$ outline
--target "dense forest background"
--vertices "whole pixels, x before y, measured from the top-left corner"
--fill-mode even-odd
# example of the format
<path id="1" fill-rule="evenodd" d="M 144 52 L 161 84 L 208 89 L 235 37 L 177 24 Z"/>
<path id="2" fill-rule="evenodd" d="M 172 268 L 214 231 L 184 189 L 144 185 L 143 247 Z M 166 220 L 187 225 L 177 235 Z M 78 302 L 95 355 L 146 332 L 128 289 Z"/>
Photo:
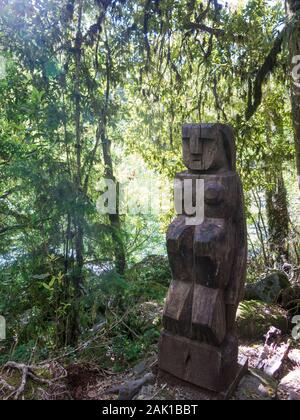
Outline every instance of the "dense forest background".
<path id="1" fill-rule="evenodd" d="M 300 87 L 296 82 L 299 47 L 300 9 L 298 1 L 154 0 L 0 0 L 0 275 L 0 313 L 7 321 L 7 338 L 0 342 L 0 364 L 10 361 L 35 363 L 64 355 L 69 360 L 89 360 L 115 372 L 125 370 L 156 348 L 160 330 L 160 309 L 171 278 L 165 248 L 165 231 L 174 216 L 173 208 L 147 213 L 102 215 L 97 204 L 105 189 L 102 180 L 106 178 L 121 182 L 149 179 L 166 187 L 182 168 L 181 147 L 181 124 L 189 122 L 219 122 L 231 124 L 235 129 L 238 152 L 238 165 L 245 191 L 249 247 L 248 284 L 253 283 L 275 270 L 285 272 L 292 283 L 298 279 L 300 262 L 299 178 L 300 170 Z M 291 315 L 299 313 L 300 294 L 290 307 Z M 138 183 L 137 196 L 143 196 L 143 185 Z"/>

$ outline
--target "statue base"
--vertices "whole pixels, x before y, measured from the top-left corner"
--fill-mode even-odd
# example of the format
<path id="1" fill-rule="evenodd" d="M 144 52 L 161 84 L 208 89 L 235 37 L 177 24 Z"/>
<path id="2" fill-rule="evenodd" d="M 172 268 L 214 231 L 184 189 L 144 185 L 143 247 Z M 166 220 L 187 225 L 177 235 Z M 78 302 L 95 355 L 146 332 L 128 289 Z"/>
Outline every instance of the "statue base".
<path id="1" fill-rule="evenodd" d="M 160 370 L 169 374 L 185 382 L 218 395 L 220 399 L 227 399 L 231 396 L 243 375 L 248 371 L 248 362 L 246 358 L 238 364 L 238 347 L 236 339 L 229 339 L 220 348 L 188 339 L 184 337 L 176 336 L 164 331 L 161 336 L 159 366 Z"/>

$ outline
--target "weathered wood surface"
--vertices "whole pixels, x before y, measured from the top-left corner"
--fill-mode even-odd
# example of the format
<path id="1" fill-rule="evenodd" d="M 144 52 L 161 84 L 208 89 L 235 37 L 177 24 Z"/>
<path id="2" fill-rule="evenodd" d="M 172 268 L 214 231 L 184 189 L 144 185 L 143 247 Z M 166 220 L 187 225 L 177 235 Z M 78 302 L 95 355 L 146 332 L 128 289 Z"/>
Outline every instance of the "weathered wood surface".
<path id="1" fill-rule="evenodd" d="M 209 390 L 219 392 L 226 390 L 235 379 L 238 369 L 238 342 L 235 330 L 235 318 L 238 305 L 243 296 L 246 270 L 247 248 L 247 239 L 242 188 L 236 169 L 236 154 L 233 132 L 230 127 L 218 124 L 208 125 L 195 124 L 183 126 L 183 159 L 188 171 L 176 175 L 176 180 L 193 179 L 193 204 L 196 200 L 196 179 L 204 180 L 205 219 L 200 225 L 192 226 L 187 225 L 187 218 L 194 215 L 179 215 L 170 226 L 167 235 L 167 247 L 173 278 L 167 298 L 163 318 L 164 331 L 160 344 L 160 368 L 165 371 L 181 379 Z"/>
<path id="2" fill-rule="evenodd" d="M 284 362 L 288 359 L 288 356 L 291 345 L 290 341 L 286 342 L 283 342 L 282 332 L 275 327 L 271 327 L 266 335 L 266 339 L 264 347 L 258 361 L 257 368 L 262 370 L 271 377 L 275 377 L 279 374 L 283 367 Z"/>

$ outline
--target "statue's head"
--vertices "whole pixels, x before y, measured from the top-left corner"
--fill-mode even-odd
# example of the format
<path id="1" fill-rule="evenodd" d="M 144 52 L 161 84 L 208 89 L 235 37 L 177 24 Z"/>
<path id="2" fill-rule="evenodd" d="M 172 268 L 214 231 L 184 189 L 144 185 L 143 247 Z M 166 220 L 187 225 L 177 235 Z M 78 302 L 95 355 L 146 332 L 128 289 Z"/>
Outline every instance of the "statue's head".
<path id="1" fill-rule="evenodd" d="M 182 135 L 183 133 L 183 160 L 188 169 L 195 171 L 211 171 L 215 170 L 217 172 L 229 170 L 235 170 L 236 164 L 236 158 L 234 136 L 232 128 L 226 125 L 218 124 L 189 124 L 183 126 Z"/>

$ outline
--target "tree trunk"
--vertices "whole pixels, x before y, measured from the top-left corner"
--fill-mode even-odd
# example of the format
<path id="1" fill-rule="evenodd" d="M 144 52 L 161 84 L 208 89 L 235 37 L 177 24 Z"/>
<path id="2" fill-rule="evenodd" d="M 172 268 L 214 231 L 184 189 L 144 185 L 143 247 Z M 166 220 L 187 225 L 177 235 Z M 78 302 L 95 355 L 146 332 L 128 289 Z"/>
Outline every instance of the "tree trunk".
<path id="1" fill-rule="evenodd" d="M 112 231 L 112 238 L 114 250 L 116 269 L 119 274 L 123 275 L 125 271 L 126 267 L 126 256 L 125 252 L 124 245 L 121 235 L 121 224 L 118 205 L 118 199 L 117 201 L 117 210 L 116 214 L 109 214 L 109 218 Z M 105 173 L 105 177 L 116 182 L 113 171 L 113 167 L 111 155 L 110 142 L 106 137 L 104 131 L 102 137 L 102 142 L 103 156 L 106 170 Z"/>
<path id="2" fill-rule="evenodd" d="M 292 72 L 294 75 L 292 78 L 291 97 L 292 107 L 292 113 L 294 133 L 295 144 L 296 154 L 296 159 L 298 182 L 299 190 L 300 188 L 300 75 L 298 80 L 296 80 L 295 75 L 295 66 L 300 63 L 300 2 L 297 0 L 286 0 L 287 15 L 290 22 L 293 26 L 292 30 L 290 31 L 289 42 L 289 53 Z"/>
<path id="3" fill-rule="evenodd" d="M 105 106 L 102 113 L 102 124 L 101 121 L 98 128 L 101 135 L 102 148 L 105 167 L 105 177 L 116 182 L 114 174 L 111 150 L 111 143 L 107 136 L 107 128 L 109 104 L 110 100 L 111 72 L 112 68 L 110 47 L 108 41 L 107 35 L 105 32 L 106 42 L 106 81 L 106 95 Z M 117 272 L 122 275 L 124 274 L 126 267 L 126 255 L 123 241 L 121 235 L 121 223 L 118 204 L 118 199 L 117 202 L 116 214 L 109 214 L 109 218 L 112 231 L 112 237 L 116 268 Z"/>
<path id="4" fill-rule="evenodd" d="M 81 207 L 81 202 L 83 198 L 82 177 L 82 153 L 81 118 L 81 100 L 80 77 L 82 53 L 82 34 L 81 30 L 83 9 L 83 2 L 80 0 L 78 6 L 78 17 L 77 32 L 75 40 L 75 79 L 74 86 L 75 108 L 75 132 L 76 142 L 75 146 L 76 150 L 76 169 L 75 178 L 76 200 L 75 209 L 73 218 L 75 239 L 76 263 L 74 268 L 73 277 L 74 296 L 72 306 L 70 309 L 68 333 L 66 339 L 66 344 L 74 346 L 77 344 L 80 332 L 80 299 L 82 294 L 83 286 L 84 244 L 83 217 Z"/>
<path id="5" fill-rule="evenodd" d="M 287 197 L 287 193 L 284 182 L 282 171 L 279 171 L 274 181 L 274 174 L 272 179 L 273 183 L 266 192 L 266 204 L 268 224 L 270 250 L 276 262 L 281 263 L 288 259 L 288 243 L 287 239 L 289 234 L 289 218 Z"/>

